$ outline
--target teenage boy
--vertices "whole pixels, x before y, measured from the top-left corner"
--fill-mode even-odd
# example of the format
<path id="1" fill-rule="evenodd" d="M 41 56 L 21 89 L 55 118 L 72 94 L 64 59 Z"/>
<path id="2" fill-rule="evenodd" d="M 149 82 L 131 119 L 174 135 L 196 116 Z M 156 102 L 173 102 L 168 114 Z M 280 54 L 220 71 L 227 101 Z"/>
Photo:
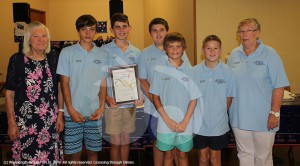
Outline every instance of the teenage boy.
<path id="1" fill-rule="evenodd" d="M 184 37 L 178 33 L 168 33 L 163 42 L 164 49 L 168 55 L 168 59 L 164 60 L 162 58 L 160 65 L 156 66 L 149 92 L 152 94 L 153 102 L 160 116 L 158 117 L 157 136 L 157 143 L 156 145 L 158 149 L 164 152 L 164 165 L 173 165 L 174 156 L 177 156 L 178 165 L 183 166 L 188 165 L 188 158 L 187 153 L 193 148 L 192 129 L 192 116 L 197 103 L 197 99 L 202 95 L 194 81 L 195 75 L 191 66 L 187 62 L 182 60 L 182 56 L 186 47 L 186 43 Z"/>
<path id="2" fill-rule="evenodd" d="M 145 121 L 148 127 L 147 128 L 149 134 L 153 145 L 153 150 L 154 166 L 163 166 L 163 152 L 157 149 L 156 144 L 157 136 L 157 132 L 158 113 L 154 106 L 152 102 L 152 94 L 149 93 L 150 83 L 152 80 L 153 73 L 154 71 L 154 67 L 159 63 L 161 58 L 168 58 L 163 48 L 163 42 L 166 35 L 169 29 L 168 23 L 165 19 L 161 18 L 154 18 L 149 25 L 149 32 L 153 42 L 153 44 L 144 49 L 143 49 L 139 63 L 138 67 L 139 71 L 139 78 L 141 85 L 143 91 L 146 97 L 145 102 L 144 109 L 144 113 Z M 181 56 L 183 61 L 187 61 L 188 65 L 190 63 L 185 53 Z"/>
<path id="3" fill-rule="evenodd" d="M 230 68 L 219 60 L 221 53 L 221 40 L 215 35 L 209 35 L 203 40 L 202 53 L 205 56 L 205 60 L 200 64 L 194 67 L 196 74 L 197 84 L 203 95 L 204 105 L 204 112 L 202 115 L 197 109 L 194 113 L 194 119 L 202 119 L 202 124 L 195 120 L 193 128 L 195 134 L 194 141 L 194 148 L 199 149 L 199 162 L 201 166 L 221 166 L 221 149 L 227 146 L 228 140 L 229 140 L 227 132 L 229 131 L 228 116 L 227 111 L 231 104 L 232 97 L 235 97 L 235 87 L 234 76 Z"/>
<path id="4" fill-rule="evenodd" d="M 80 161 L 83 141 L 84 139 L 84 144 L 87 150 L 88 161 L 92 161 L 94 165 L 98 157 L 97 153 L 102 149 L 102 118 L 101 118 L 105 108 L 106 86 L 106 77 L 108 76 L 107 67 L 109 61 L 109 57 L 106 51 L 95 46 L 93 40 L 96 33 L 96 27 L 97 21 L 92 15 L 81 15 L 76 21 L 76 27 L 80 39 L 77 44 L 65 48 L 61 51 L 57 71 L 57 73 L 61 75 L 62 90 L 65 103 L 64 111 L 65 117 L 65 154 L 71 154 L 71 160 L 75 162 L 75 166 Z"/>
<path id="5" fill-rule="evenodd" d="M 111 145 L 110 156 L 112 161 L 128 161 L 129 156 L 129 152 L 130 134 L 135 131 L 135 122 L 136 114 L 134 105 L 141 105 L 143 100 L 136 100 L 134 104 L 128 104 L 118 105 L 115 100 L 112 96 L 112 92 L 111 88 L 108 88 L 108 94 L 106 98 L 106 102 L 109 108 L 106 109 L 105 114 L 105 119 L 106 127 L 105 132 L 110 135 L 110 141 Z M 125 65 L 137 64 L 140 54 L 140 50 L 133 46 L 127 39 L 128 36 L 131 29 L 127 15 L 120 13 L 115 13 L 111 18 L 111 26 L 110 31 L 114 34 L 115 38 L 112 42 L 103 46 L 102 47 L 109 52 L 110 60 L 110 67 Z"/>

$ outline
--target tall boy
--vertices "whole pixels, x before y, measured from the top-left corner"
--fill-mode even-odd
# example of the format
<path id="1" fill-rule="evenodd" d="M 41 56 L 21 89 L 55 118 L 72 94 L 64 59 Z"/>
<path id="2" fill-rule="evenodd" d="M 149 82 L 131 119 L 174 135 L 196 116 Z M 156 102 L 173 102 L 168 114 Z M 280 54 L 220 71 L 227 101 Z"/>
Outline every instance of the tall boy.
<path id="1" fill-rule="evenodd" d="M 76 27 L 80 39 L 77 44 L 65 48 L 61 51 L 57 71 L 57 73 L 61 75 L 62 90 L 65 103 L 64 111 L 65 117 L 65 154 L 71 154 L 71 161 L 80 161 L 83 139 L 87 151 L 88 161 L 97 161 L 97 152 L 102 149 L 102 121 L 101 117 L 104 111 L 105 106 L 106 86 L 106 77 L 108 76 L 107 67 L 109 61 L 109 57 L 107 52 L 95 46 L 93 41 L 96 31 L 96 27 L 97 21 L 92 15 L 81 15 L 76 21 Z"/>
<path id="2" fill-rule="evenodd" d="M 168 58 L 163 48 L 163 42 L 166 35 L 169 29 L 168 23 L 165 19 L 161 18 L 154 18 L 149 25 L 149 32 L 153 42 L 153 44 L 144 49 L 142 52 L 138 67 L 139 71 L 139 76 L 142 89 L 146 97 L 145 102 L 144 108 L 145 116 L 145 121 L 148 126 L 147 129 L 151 139 L 153 143 L 153 150 L 154 166 L 163 166 L 163 152 L 157 149 L 156 144 L 157 136 L 157 132 L 158 113 L 152 103 L 152 94 L 149 93 L 150 83 L 152 79 L 155 66 L 159 63 L 161 58 Z M 183 61 L 187 61 L 189 65 L 190 63 L 185 53 L 181 56 Z"/>
<path id="3" fill-rule="evenodd" d="M 110 88 L 108 88 L 108 94 L 106 98 L 106 102 L 109 108 L 105 112 L 105 119 L 106 127 L 105 132 L 110 135 L 111 148 L 110 155 L 112 161 L 128 161 L 129 153 L 130 133 L 135 132 L 135 119 L 136 115 L 135 108 L 133 104 L 120 105 L 116 104 L 116 100 L 112 98 L 112 92 Z M 131 45 L 127 38 L 131 29 L 127 15 L 120 13 L 115 13 L 111 18 L 111 26 L 110 31 L 114 34 L 115 38 L 112 42 L 103 46 L 102 47 L 109 52 L 110 60 L 110 67 L 125 65 L 137 64 L 140 54 L 140 50 L 135 47 Z M 139 105 L 143 102 L 140 100 L 135 101 L 135 105 Z"/>
<path id="4" fill-rule="evenodd" d="M 197 100 L 201 95 L 201 93 L 194 82 L 194 73 L 191 66 L 187 62 L 182 60 L 182 56 L 186 47 L 186 42 L 182 35 L 178 33 L 169 33 L 165 38 L 163 44 L 165 50 L 168 56 L 167 60 L 162 60 L 161 65 L 156 66 L 149 92 L 152 94 L 153 102 L 160 116 L 158 117 L 157 138 L 157 143 L 156 145 L 158 149 L 164 152 L 164 165 L 173 165 L 174 153 L 178 158 L 178 164 L 182 166 L 188 165 L 188 160 L 187 153 L 193 148 L 192 131 L 192 117 L 195 107 L 197 104 Z"/>
<path id="5" fill-rule="evenodd" d="M 235 85 L 233 73 L 230 68 L 219 60 L 221 53 L 221 40 L 215 35 L 209 35 L 203 40 L 202 53 L 205 57 L 205 60 L 200 64 L 194 67 L 197 74 L 197 84 L 203 95 L 204 105 L 204 113 L 202 114 L 196 109 L 194 116 L 195 119 L 202 119 L 202 124 L 195 120 L 193 128 L 195 134 L 194 141 L 194 148 L 199 149 L 199 164 L 205 166 L 209 165 L 214 166 L 221 166 L 221 149 L 227 146 L 228 140 L 228 136 L 227 132 L 229 131 L 228 118 L 227 110 L 229 109 L 232 99 L 235 95 Z"/>

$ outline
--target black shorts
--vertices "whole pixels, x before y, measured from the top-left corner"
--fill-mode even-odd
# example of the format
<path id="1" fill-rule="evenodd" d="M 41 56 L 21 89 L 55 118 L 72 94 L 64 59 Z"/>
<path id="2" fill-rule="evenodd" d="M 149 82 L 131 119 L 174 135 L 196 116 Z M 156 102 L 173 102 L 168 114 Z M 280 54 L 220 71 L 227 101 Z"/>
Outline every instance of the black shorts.
<path id="1" fill-rule="evenodd" d="M 220 150 L 225 147 L 226 147 L 229 141 L 229 138 L 228 133 L 225 133 L 225 134 L 218 136 L 207 136 L 197 135 L 197 133 L 194 137 L 194 148 L 199 149 L 203 149 L 207 147 L 208 147 L 213 150 Z"/>

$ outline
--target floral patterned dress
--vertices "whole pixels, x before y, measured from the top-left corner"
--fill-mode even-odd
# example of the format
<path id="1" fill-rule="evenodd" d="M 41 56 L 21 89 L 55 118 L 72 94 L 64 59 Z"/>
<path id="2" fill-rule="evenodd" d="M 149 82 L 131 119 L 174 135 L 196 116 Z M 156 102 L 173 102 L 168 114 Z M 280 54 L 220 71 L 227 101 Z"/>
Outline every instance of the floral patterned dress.
<path id="1" fill-rule="evenodd" d="M 20 104 L 20 108 L 14 111 L 17 125 L 19 127 L 20 139 L 13 142 L 12 149 L 13 154 L 12 157 L 16 163 L 20 162 L 25 165 L 29 164 L 34 165 L 55 165 L 63 160 L 62 144 L 59 138 L 59 134 L 56 131 L 56 123 L 58 111 L 57 99 L 55 94 L 54 85 L 51 72 L 47 58 L 45 60 L 39 61 L 32 60 L 25 56 L 24 55 L 25 78 L 25 89 L 21 90 L 26 93 L 20 98 L 19 96 L 20 101 L 14 101 Z"/>

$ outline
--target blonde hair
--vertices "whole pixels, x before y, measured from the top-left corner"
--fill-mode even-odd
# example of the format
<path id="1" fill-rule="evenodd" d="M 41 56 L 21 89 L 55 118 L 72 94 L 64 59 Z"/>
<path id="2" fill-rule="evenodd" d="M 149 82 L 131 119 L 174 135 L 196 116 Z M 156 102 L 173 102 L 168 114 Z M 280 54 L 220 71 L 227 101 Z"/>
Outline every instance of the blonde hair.
<path id="1" fill-rule="evenodd" d="M 33 52 L 32 51 L 32 50 L 30 42 L 30 38 L 32 34 L 31 33 L 33 29 L 42 29 L 46 31 L 46 34 L 48 38 L 48 41 L 46 49 L 45 48 L 45 53 L 49 53 L 51 50 L 50 38 L 50 34 L 48 28 L 43 24 L 39 22 L 35 21 L 30 23 L 29 23 L 25 31 L 24 36 L 23 49 L 23 53 L 27 55 Z"/>
<path id="2" fill-rule="evenodd" d="M 257 19 L 253 18 L 247 18 L 239 22 L 238 26 L 238 30 L 237 30 L 238 32 L 240 28 L 244 25 L 248 23 L 250 23 L 256 27 L 258 31 L 261 31 L 261 27 L 259 21 L 258 23 Z"/>

